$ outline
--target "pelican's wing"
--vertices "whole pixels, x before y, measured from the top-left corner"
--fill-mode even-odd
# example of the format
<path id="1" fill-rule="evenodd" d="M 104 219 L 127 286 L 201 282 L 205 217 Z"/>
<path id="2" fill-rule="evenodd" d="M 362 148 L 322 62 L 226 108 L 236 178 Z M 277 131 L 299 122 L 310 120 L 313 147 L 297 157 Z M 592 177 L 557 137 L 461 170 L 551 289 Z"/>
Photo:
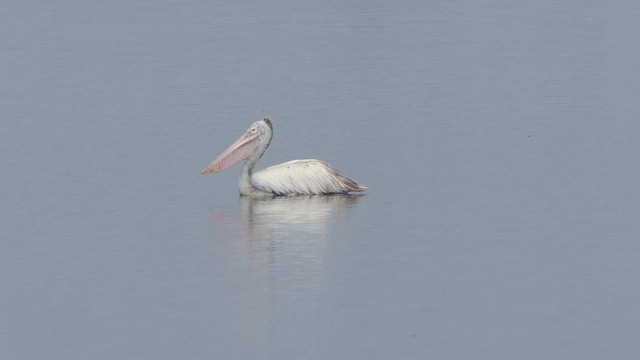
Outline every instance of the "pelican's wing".
<path id="1" fill-rule="evenodd" d="M 309 159 L 304 160 L 296 160 L 269 167 L 263 170 L 254 173 L 251 179 L 253 186 L 262 191 L 273 193 L 279 195 L 294 194 L 303 195 L 326 194 L 347 193 L 353 191 L 364 191 L 366 187 L 358 185 L 355 181 L 341 174 L 324 161 Z"/>

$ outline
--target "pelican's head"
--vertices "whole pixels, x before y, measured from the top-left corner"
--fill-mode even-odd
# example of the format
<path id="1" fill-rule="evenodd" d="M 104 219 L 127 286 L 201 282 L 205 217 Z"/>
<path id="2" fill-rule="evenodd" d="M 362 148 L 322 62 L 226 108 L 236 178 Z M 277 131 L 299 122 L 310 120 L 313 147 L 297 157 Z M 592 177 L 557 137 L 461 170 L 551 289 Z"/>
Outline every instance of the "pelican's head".
<path id="1" fill-rule="evenodd" d="M 215 160 L 206 168 L 201 171 L 201 174 L 213 173 L 222 171 L 230 167 L 236 163 L 243 160 L 248 160 L 257 161 L 263 155 L 271 140 L 273 132 L 271 120 L 266 116 L 264 119 L 253 123 L 241 137 L 229 147 Z"/>

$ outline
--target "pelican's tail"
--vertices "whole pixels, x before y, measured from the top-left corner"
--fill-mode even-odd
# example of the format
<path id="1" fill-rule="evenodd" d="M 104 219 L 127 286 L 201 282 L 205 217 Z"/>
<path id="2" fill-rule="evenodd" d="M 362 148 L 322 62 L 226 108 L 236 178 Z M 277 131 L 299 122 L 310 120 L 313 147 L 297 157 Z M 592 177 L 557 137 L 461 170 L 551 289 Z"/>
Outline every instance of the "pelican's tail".
<path id="1" fill-rule="evenodd" d="M 361 192 L 366 190 L 368 188 L 365 186 L 359 185 L 357 182 L 343 175 L 339 174 L 337 174 L 337 176 L 348 192 Z"/>

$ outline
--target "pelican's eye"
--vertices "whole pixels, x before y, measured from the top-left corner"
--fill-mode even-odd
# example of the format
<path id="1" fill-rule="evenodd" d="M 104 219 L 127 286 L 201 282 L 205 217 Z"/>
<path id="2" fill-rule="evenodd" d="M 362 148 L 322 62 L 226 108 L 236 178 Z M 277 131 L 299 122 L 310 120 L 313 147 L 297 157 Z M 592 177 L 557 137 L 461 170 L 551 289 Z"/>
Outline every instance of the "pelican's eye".
<path id="1" fill-rule="evenodd" d="M 257 130 L 257 128 L 253 127 L 255 128 L 251 128 L 250 132 L 255 133 Z"/>

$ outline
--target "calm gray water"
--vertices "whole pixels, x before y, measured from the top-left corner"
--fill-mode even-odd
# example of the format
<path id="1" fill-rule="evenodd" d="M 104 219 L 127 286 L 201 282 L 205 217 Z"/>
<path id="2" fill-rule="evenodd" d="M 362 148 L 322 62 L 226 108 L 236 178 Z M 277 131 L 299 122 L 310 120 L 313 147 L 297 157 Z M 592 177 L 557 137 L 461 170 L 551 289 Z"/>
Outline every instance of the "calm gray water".
<path id="1" fill-rule="evenodd" d="M 0 359 L 637 359 L 640 354 L 640 161 L 640 21 L 640 5 L 634 1 L 452 1 L 446 2 L 402 1 L 230 2 L 218 5 L 208 1 L 2 1 L 0 13 Z M 202 177 L 200 171 L 255 121 L 268 114 L 274 120 L 275 138 L 260 167 L 298 158 L 323 158 L 370 188 L 364 196 L 239 199 L 236 186 L 240 168 Z"/>

